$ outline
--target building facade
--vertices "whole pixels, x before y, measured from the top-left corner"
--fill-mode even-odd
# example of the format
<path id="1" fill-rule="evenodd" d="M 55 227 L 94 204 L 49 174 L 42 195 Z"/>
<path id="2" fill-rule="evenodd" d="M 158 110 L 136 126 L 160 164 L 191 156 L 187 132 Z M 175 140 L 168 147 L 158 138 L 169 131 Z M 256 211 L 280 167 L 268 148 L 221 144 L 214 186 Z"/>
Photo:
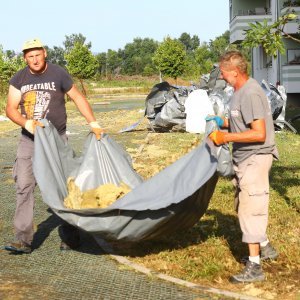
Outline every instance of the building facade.
<path id="1" fill-rule="evenodd" d="M 287 24 L 284 29 L 287 34 L 294 35 L 299 32 L 300 6 L 300 1 L 296 0 L 289 1 L 281 0 L 229 0 L 230 18 L 230 43 L 239 43 L 243 41 L 245 37 L 244 29 L 249 29 L 249 23 L 260 22 L 266 20 L 270 24 L 276 21 L 281 16 L 285 14 L 292 9 L 294 14 L 298 14 L 298 19 L 292 21 Z M 276 59 L 267 55 L 262 47 L 252 49 L 252 76 L 260 82 L 263 79 L 270 83 L 275 84 L 279 83 L 284 86 L 288 94 L 295 94 L 300 93 L 300 43 L 287 38 L 284 39 L 285 49 L 285 54 L 279 54 Z"/>

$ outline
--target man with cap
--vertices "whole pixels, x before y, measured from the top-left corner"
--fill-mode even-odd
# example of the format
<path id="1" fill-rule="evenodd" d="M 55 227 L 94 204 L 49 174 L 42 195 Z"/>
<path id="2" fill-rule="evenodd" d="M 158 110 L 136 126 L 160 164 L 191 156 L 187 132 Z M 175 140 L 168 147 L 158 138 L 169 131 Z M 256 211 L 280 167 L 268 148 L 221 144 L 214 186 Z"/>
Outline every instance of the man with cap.
<path id="1" fill-rule="evenodd" d="M 40 120 L 45 119 L 49 120 L 55 127 L 63 139 L 67 142 L 66 129 L 67 117 L 65 103 L 65 95 L 68 95 L 74 102 L 80 112 L 89 124 L 92 132 L 100 139 L 103 130 L 96 120 L 90 105 L 87 100 L 74 84 L 70 75 L 61 67 L 46 61 L 47 53 L 41 41 L 36 38 L 25 42 L 22 49 L 24 59 L 27 65 L 25 68 L 17 72 L 10 80 L 6 110 L 6 115 L 15 123 L 22 127 L 20 140 L 18 145 L 16 159 L 13 169 L 13 176 L 16 183 L 16 207 L 14 219 L 15 240 L 9 244 L 5 246 L 5 249 L 17 253 L 30 253 L 32 250 L 31 245 L 34 233 L 33 225 L 34 191 L 36 184 L 32 168 L 32 158 L 34 150 L 34 135 L 36 126 L 44 127 Z M 79 246 L 79 233 L 76 228 L 64 222 L 59 229 L 62 238 L 61 249 L 66 250 Z"/>

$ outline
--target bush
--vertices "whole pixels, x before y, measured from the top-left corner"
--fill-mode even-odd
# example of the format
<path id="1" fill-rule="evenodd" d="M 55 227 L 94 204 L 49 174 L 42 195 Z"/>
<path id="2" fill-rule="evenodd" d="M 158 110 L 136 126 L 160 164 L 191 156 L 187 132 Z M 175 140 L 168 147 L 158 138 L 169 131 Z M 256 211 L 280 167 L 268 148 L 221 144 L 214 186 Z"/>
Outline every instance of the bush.
<path id="1" fill-rule="evenodd" d="M 0 95 L 0 115 L 4 114 L 6 103 L 6 97 L 4 95 Z"/>

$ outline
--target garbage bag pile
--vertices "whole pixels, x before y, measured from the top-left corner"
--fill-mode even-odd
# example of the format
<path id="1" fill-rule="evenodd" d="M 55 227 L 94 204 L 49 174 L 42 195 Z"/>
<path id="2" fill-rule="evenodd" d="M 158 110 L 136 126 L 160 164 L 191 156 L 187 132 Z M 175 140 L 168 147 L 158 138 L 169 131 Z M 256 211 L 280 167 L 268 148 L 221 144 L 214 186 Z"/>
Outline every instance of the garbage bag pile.
<path id="1" fill-rule="evenodd" d="M 285 121 L 285 110 L 287 98 L 286 90 L 285 90 L 284 86 L 280 85 L 276 88 L 273 84 L 269 84 L 264 80 L 263 79 L 261 85 L 264 91 L 268 98 L 270 104 L 272 115 L 274 122 L 276 131 L 277 130 L 279 130 L 283 129 Z"/>
<path id="2" fill-rule="evenodd" d="M 183 129 L 185 128 L 185 119 L 186 117 L 184 104 L 187 97 L 191 92 L 195 88 L 191 87 L 179 87 L 170 85 L 168 82 L 162 82 L 155 85 L 150 92 L 146 99 L 146 103 L 145 114 L 147 117 L 152 130 L 157 131 L 168 130 L 177 125 Z"/>
<path id="3" fill-rule="evenodd" d="M 38 127 L 35 134 L 33 169 L 43 200 L 58 216 L 72 225 L 92 234 L 96 238 L 121 241 L 137 241 L 157 238 L 193 226 L 205 212 L 212 196 L 218 179 L 217 167 L 218 163 L 217 154 L 217 148 L 207 139 L 200 145 L 151 178 L 145 181 L 133 169 L 130 156 L 123 148 L 106 134 L 99 142 L 92 133 L 88 135 L 81 155 L 77 157 L 71 147 L 63 141 L 52 124 L 43 119 L 44 128 Z M 66 208 L 63 200 L 68 196 L 67 181 L 72 176 L 81 193 L 109 183 L 118 186 L 122 183 L 126 184 L 131 190 L 105 208 Z"/>
<path id="4" fill-rule="evenodd" d="M 204 133 L 206 124 L 204 119 L 209 113 L 223 117 L 228 117 L 230 99 L 234 91 L 224 80 L 220 78 L 220 71 L 219 66 L 215 64 L 210 74 L 206 74 L 200 77 L 200 85 L 192 85 L 189 87 L 183 87 L 173 86 L 165 82 L 159 83 L 154 86 L 145 101 L 145 114 L 149 120 L 150 128 L 154 131 L 166 131 L 179 130 L 196 133 Z M 261 85 L 266 94 L 270 104 L 275 127 L 276 130 L 282 130 L 285 124 L 288 125 L 285 120 L 285 111 L 287 96 L 284 86 L 280 85 L 276 87 L 272 84 L 262 80 Z"/>
<path id="5" fill-rule="evenodd" d="M 224 80 L 220 79 L 220 71 L 218 65 L 215 64 L 210 74 L 201 77 L 199 85 L 192 85 L 188 87 L 182 86 L 174 86 L 166 82 L 159 83 L 154 86 L 146 98 L 145 103 L 145 114 L 149 121 L 150 128 L 154 131 L 165 131 L 178 130 L 196 133 L 204 133 L 206 124 L 204 120 L 207 114 L 213 114 L 225 117 L 228 113 L 229 100 L 233 93 L 233 88 L 229 87 Z"/>

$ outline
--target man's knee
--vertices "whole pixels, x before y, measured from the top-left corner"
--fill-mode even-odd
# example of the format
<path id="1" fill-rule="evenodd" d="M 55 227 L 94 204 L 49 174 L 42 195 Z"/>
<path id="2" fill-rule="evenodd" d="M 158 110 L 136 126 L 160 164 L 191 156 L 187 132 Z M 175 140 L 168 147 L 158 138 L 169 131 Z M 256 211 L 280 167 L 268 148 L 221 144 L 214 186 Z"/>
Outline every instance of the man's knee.
<path id="1" fill-rule="evenodd" d="M 32 169 L 32 163 L 31 158 L 17 158 L 13 169 L 13 177 L 15 181 L 16 185 L 17 192 L 20 193 L 25 193 L 30 190 L 33 190 L 36 184 L 36 182 Z"/>
<path id="2" fill-rule="evenodd" d="M 31 177 L 18 176 L 16 179 L 16 187 L 17 193 L 22 194 L 27 193 L 33 191 L 36 185 L 36 184 L 35 180 L 33 176 Z"/>

